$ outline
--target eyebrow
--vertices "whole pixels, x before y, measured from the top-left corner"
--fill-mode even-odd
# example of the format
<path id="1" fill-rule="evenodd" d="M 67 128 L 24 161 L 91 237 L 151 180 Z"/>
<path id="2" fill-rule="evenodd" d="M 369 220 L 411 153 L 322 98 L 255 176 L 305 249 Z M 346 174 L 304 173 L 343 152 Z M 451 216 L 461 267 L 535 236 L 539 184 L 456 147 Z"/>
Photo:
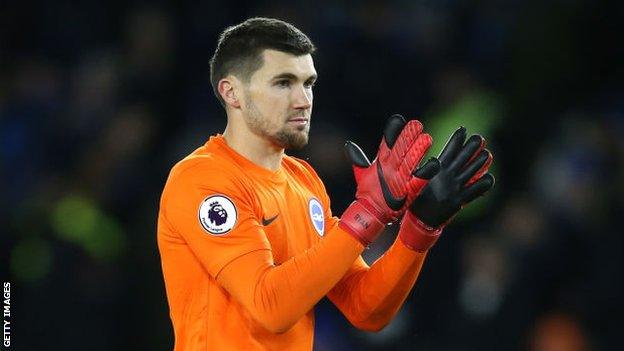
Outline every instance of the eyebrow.
<path id="1" fill-rule="evenodd" d="M 293 80 L 297 80 L 298 78 L 295 74 L 287 72 L 276 75 L 272 79 L 272 80 L 285 79 Z M 316 74 L 312 74 L 314 75 L 309 76 L 305 81 L 315 80 L 317 79 L 317 75 Z"/>

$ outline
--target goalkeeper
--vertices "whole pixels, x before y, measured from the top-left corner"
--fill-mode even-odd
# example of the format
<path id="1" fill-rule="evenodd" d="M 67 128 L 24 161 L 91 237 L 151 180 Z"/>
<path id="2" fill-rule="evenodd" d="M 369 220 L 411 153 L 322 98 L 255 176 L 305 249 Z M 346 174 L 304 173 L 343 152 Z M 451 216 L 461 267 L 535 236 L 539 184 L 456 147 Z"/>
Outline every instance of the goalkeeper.
<path id="1" fill-rule="evenodd" d="M 175 350 L 313 350 L 314 305 L 326 295 L 356 328 L 378 331 L 390 322 L 414 285 L 428 250 L 435 242 L 450 219 L 466 204 L 492 187 L 494 180 L 487 172 L 492 157 L 480 136 L 467 137 L 462 127 L 453 134 L 440 156 L 420 164 L 432 141 L 420 122 L 395 115 L 387 121 L 376 157 L 371 162 L 354 143 L 346 142 L 346 151 L 352 163 L 357 187 L 354 201 L 339 218 L 332 215 L 329 198 L 322 182 L 308 162 L 284 154 L 284 150 L 303 147 L 308 141 L 316 73 L 311 55 L 316 49 L 307 36 L 291 25 L 275 19 L 254 18 L 223 31 L 211 62 L 211 80 L 216 95 L 226 111 L 227 125 L 223 133 L 216 135 L 173 167 L 161 196 L 157 235 L 175 340 Z M 369 267 L 361 258 L 362 251 L 380 235 L 386 225 L 401 220 L 398 238 L 384 255 Z"/>

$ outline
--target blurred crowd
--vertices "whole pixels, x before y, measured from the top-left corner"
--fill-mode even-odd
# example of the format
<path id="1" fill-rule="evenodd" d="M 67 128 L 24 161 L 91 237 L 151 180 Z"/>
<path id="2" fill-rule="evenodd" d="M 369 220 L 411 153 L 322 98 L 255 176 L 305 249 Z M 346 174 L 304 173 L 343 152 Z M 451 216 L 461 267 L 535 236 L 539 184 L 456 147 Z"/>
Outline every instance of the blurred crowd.
<path id="1" fill-rule="evenodd" d="M 251 16 L 272 16 L 289 21 L 307 33 L 319 49 L 314 58 L 318 75 L 310 144 L 302 150 L 290 152 L 311 162 L 326 184 L 334 213 L 339 215 L 352 200 L 355 188 L 350 168 L 341 151 L 345 139 L 355 140 L 370 155 L 376 150 L 384 120 L 394 112 L 420 119 L 435 139 L 431 154 L 437 154 L 453 130 L 462 125 L 486 138 L 495 158 L 492 170 L 497 179 L 494 192 L 463 211 L 431 251 L 415 288 L 396 319 L 379 334 L 356 331 L 327 300 L 316 307 L 315 350 L 609 350 L 617 348 L 624 319 L 624 243 L 618 221 L 624 206 L 624 48 L 624 6 L 619 2 L 581 0 L 565 1 L 316 1 L 242 1 L 187 3 L 131 1 L 113 2 L 92 0 L 81 2 L 3 2 L 0 6 L 0 271 L 3 281 L 13 282 L 14 326 L 12 339 L 15 350 L 171 350 L 173 341 L 155 236 L 159 197 L 171 166 L 225 127 L 225 114 L 210 90 L 208 62 L 220 31 Z M 370 264 L 393 242 L 397 227 L 391 225 L 382 240 L 364 253 Z"/>

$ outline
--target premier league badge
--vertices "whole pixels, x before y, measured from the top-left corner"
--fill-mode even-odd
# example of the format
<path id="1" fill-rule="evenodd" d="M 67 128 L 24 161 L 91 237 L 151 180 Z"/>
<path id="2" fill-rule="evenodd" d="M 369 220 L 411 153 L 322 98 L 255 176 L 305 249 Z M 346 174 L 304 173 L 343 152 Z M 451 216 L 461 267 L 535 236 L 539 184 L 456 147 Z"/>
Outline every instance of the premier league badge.
<path id="1" fill-rule="evenodd" d="M 325 226 L 324 217 L 324 213 L 323 208 L 320 202 L 315 198 L 311 198 L 309 201 L 309 214 L 313 225 L 319 235 L 322 236 L 324 235 L 324 224 Z"/>
<path id="2" fill-rule="evenodd" d="M 221 195 L 214 195 L 205 199 L 200 205 L 198 215 L 200 223 L 207 232 L 213 235 L 224 235 L 232 229 L 236 223 L 237 217 L 237 213 L 236 208 L 231 200 L 225 196 Z"/>

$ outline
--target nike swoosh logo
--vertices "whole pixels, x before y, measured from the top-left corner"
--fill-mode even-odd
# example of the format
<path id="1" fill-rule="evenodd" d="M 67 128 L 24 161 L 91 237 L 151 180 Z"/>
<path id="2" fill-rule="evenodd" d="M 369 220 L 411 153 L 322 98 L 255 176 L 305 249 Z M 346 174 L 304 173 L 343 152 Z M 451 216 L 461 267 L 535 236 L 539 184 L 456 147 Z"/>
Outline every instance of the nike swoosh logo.
<path id="1" fill-rule="evenodd" d="M 263 217 L 262 221 L 262 225 L 265 226 L 267 226 L 271 224 L 279 215 L 280 214 L 276 214 L 275 216 L 268 219 L 266 219 Z"/>
<path id="2" fill-rule="evenodd" d="M 403 206 L 406 200 L 406 195 L 402 198 L 398 199 L 393 196 L 390 190 L 388 185 L 385 180 L 381 166 L 381 162 L 377 162 L 377 171 L 381 186 L 383 195 L 386 203 L 388 207 L 395 211 L 400 210 Z"/>

